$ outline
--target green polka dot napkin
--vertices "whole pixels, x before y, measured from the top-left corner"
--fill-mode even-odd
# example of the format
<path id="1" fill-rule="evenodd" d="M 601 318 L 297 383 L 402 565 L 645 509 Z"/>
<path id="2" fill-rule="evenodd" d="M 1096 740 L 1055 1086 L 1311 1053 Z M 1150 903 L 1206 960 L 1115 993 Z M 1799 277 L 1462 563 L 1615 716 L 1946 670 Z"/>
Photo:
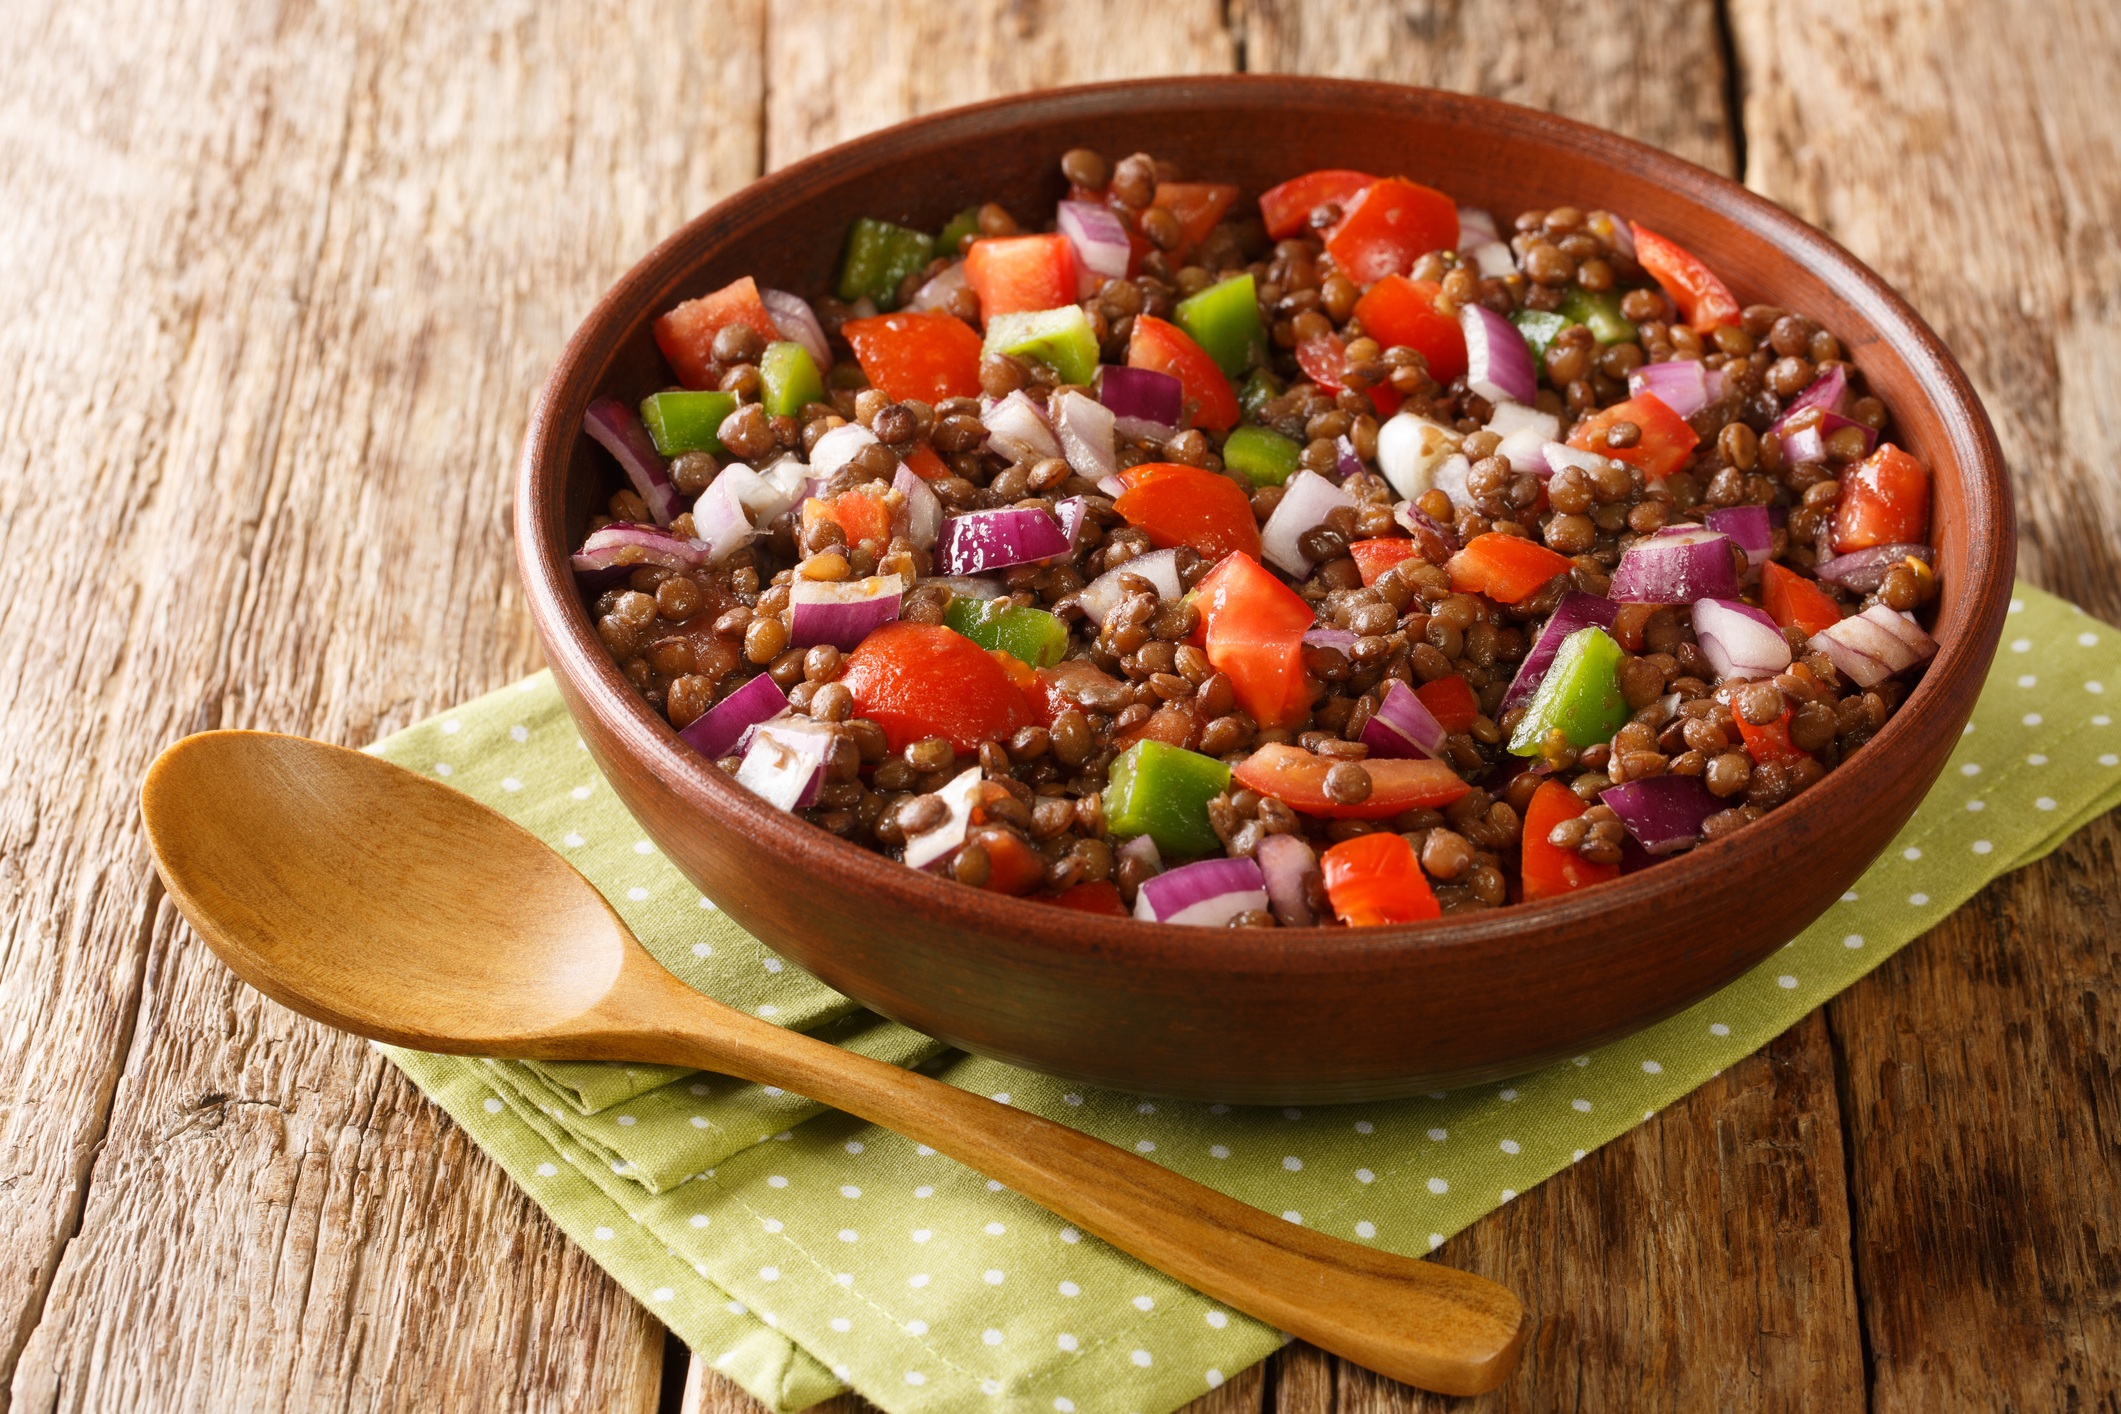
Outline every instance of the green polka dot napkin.
<path id="1" fill-rule="evenodd" d="M 685 980 L 744 1010 L 1051 1117 L 1140 1152 L 1265 1210 L 1343 1237 L 1419 1255 L 1770 1040 L 2006 870 L 2036 858 L 2121 799 L 2121 742 L 2106 684 L 2121 692 L 2121 635 L 2054 597 L 2021 587 L 1992 676 L 1945 774 L 1898 839 L 1836 907 L 1759 968 L 1680 1016 L 1605 1049 L 1505 1083 L 1389 1104 L 1277 1109 L 1160 1101 L 1087 1089 L 953 1051 L 854 1006 L 744 934 L 660 857 L 596 773 L 545 674 L 397 734 L 373 748 L 392 760 L 443 778 L 534 830 L 594 879 L 657 956 Z M 774 1089 L 665 1068 L 475 1060 L 390 1051 L 393 1058 L 464 1126 L 563 1227 L 703 1358 L 777 1410 L 798 1410 L 851 1386 L 887 1410 L 1157 1414 L 1193 1399 L 1278 1347 L 1281 1334 L 1155 1273 L 926 1147 Z"/>

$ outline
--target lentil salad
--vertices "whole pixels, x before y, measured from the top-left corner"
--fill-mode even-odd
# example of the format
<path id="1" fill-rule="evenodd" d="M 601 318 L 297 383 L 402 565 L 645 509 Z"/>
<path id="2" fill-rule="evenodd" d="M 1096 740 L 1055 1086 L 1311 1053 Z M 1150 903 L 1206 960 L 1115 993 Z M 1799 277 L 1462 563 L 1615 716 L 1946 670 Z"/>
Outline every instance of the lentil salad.
<path id="1" fill-rule="evenodd" d="M 1884 724 L 1935 647 L 1914 616 L 1934 598 L 1926 470 L 1881 436 L 1888 418 L 1830 332 L 1791 310 L 1739 304 L 1715 275 L 1681 248 L 1610 213 L 1567 206 L 1518 214 L 1506 227 L 1415 182 L 1342 170 L 1302 174 L 1241 209 L 1236 187 L 1192 180 L 1143 153 L 1116 163 L 1082 149 L 1062 157 L 1069 195 L 1036 231 L 993 203 L 963 212 L 937 236 L 870 219 L 850 230 L 836 292 L 813 302 L 743 280 L 665 313 L 655 333 L 678 383 L 633 407 L 599 398 L 584 423 L 629 474 L 574 561 L 602 638 L 625 674 L 688 741 L 769 801 L 915 868 L 1064 906 L 1209 926 L 1402 922 L 1556 896 L 1740 828 L 1814 784 Z"/>

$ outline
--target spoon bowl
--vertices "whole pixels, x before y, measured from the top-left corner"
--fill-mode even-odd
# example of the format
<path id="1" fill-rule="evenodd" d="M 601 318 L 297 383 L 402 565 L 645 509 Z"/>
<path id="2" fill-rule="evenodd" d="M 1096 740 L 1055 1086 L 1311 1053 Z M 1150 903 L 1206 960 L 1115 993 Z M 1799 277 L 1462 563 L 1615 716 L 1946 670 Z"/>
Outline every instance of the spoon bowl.
<path id="1" fill-rule="evenodd" d="M 404 1047 L 443 1053 L 659 1063 L 712 1070 L 813 1098 L 931 1146 L 1205 1294 L 1393 1378 L 1439 1392 L 1470 1395 L 1495 1387 L 1513 1368 L 1526 1331 L 1523 1306 L 1502 1286 L 1469 1274 L 1339 1240 L 1270 1216 L 1128 1152 L 1034 1115 L 756 1019 L 692 990 L 655 962 L 589 882 L 535 836 L 461 793 L 373 756 L 294 737 L 226 730 L 187 737 L 159 755 L 142 786 L 143 819 L 156 866 L 182 914 L 237 976 L 291 1009 L 344 1030 Z"/>

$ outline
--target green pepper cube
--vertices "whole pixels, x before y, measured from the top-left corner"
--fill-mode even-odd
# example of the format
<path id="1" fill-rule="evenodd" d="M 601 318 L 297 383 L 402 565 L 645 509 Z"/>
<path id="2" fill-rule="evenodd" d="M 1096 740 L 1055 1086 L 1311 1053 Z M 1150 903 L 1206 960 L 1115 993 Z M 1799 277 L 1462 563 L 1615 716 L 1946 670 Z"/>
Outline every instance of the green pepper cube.
<path id="1" fill-rule="evenodd" d="M 1548 349 L 1559 333 L 1573 321 L 1556 312 L 1527 309 L 1519 309 L 1510 316 L 1510 320 L 1524 338 L 1536 364 L 1542 364 Z"/>
<path id="2" fill-rule="evenodd" d="M 851 225 L 837 289 L 838 297 L 851 303 L 865 296 L 886 312 L 897 307 L 897 288 L 906 277 L 925 268 L 933 258 L 936 244 L 932 236 L 865 216 Z"/>
<path id="3" fill-rule="evenodd" d="M 692 451 L 726 454 L 717 436 L 720 425 L 737 407 L 736 395 L 728 392 L 671 390 L 652 395 L 641 402 L 640 415 L 659 453 L 668 458 Z"/>
<path id="4" fill-rule="evenodd" d="M 1200 857 L 1220 849 L 1220 842 L 1208 819 L 1208 803 L 1229 788 L 1230 768 L 1218 759 L 1146 738 L 1120 755 L 1112 764 L 1103 802 L 1109 831 L 1116 836 L 1151 835 L 1162 854 Z"/>
<path id="5" fill-rule="evenodd" d="M 1247 273 L 1222 281 L 1178 303 L 1174 320 L 1233 380 L 1242 376 L 1248 367 L 1266 352 L 1266 332 L 1260 317 L 1253 275 Z"/>
<path id="6" fill-rule="evenodd" d="M 1074 304 L 1053 309 L 997 315 L 988 320 L 982 354 L 998 352 L 1041 360 L 1055 369 L 1067 384 L 1089 385 L 1099 362 L 1099 346 L 1084 309 Z"/>
<path id="7" fill-rule="evenodd" d="M 1299 469 L 1301 448 L 1292 440 L 1267 428 L 1246 424 L 1234 429 L 1225 441 L 1222 454 L 1226 467 L 1241 472 L 1256 486 L 1281 485 Z"/>
<path id="8" fill-rule="evenodd" d="M 1060 661 L 1067 648 L 1068 630 L 1055 615 L 1039 609 L 1013 605 L 1006 598 L 983 601 L 959 596 L 951 601 L 945 612 L 944 625 L 985 648 L 1003 651 L 1035 668 L 1053 666 Z"/>
<path id="9" fill-rule="evenodd" d="M 1559 729 L 1568 745 L 1579 750 L 1609 741 L 1631 716 L 1616 675 L 1624 654 L 1616 641 L 1603 630 L 1594 626 L 1582 629 L 1567 637 L 1516 727 L 1508 748 L 1516 756 L 1538 756 L 1549 733 Z"/>
<path id="10" fill-rule="evenodd" d="M 761 401 L 769 416 L 796 416 L 806 403 L 823 401 L 825 393 L 822 377 L 809 353 L 801 344 L 790 341 L 770 343 L 760 361 Z"/>
<path id="11" fill-rule="evenodd" d="M 1239 402 L 1244 415 L 1249 418 L 1258 418 L 1261 409 L 1266 403 L 1285 392 L 1281 381 L 1265 367 L 1254 370 L 1239 393 Z"/>
<path id="12" fill-rule="evenodd" d="M 1621 314 L 1622 292 L 1617 290 L 1593 292 L 1576 285 L 1562 299 L 1559 312 L 1567 322 L 1583 324 L 1588 327 L 1599 345 L 1606 346 L 1636 340 L 1637 328 Z"/>
<path id="13" fill-rule="evenodd" d="M 966 238 L 978 235 L 980 229 L 978 218 L 979 207 L 973 206 L 961 211 L 946 225 L 938 239 L 936 249 L 939 254 L 950 256 L 958 255 Z"/>

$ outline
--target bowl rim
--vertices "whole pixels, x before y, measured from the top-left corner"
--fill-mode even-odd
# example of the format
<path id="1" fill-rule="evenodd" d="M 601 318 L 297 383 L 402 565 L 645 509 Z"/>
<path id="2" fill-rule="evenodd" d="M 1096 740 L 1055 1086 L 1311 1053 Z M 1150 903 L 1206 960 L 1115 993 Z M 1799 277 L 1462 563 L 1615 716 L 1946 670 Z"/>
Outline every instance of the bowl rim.
<path id="1" fill-rule="evenodd" d="M 2007 466 L 1990 422 L 1963 371 L 1930 326 L 1878 275 L 1823 232 L 1736 182 L 1649 145 L 1568 118 L 1482 96 L 1369 81 L 1280 75 L 1231 74 L 1113 81 L 1005 96 L 929 114 L 859 136 L 759 177 L 685 223 L 628 270 L 577 325 L 539 392 L 527 425 L 514 489 L 519 569 L 552 666 L 620 745 L 669 790 L 768 845 L 804 875 L 819 874 L 888 906 L 1037 951 L 1197 968 L 1212 936 L 1214 962 L 1229 970 L 1297 975 L 1373 965 L 1406 955 L 1505 951 L 1522 936 L 1563 928 L 1590 941 L 1602 921 L 1779 853 L 1817 833 L 1832 815 L 1860 807 L 1878 770 L 1911 769 L 1925 735 L 1959 729 L 1948 685 L 1968 672 L 1983 673 L 2000 635 L 2012 587 L 2017 536 Z M 1238 89 L 1313 108 L 1405 108 L 1445 122 L 1472 122 L 1641 175 L 1724 223 L 1737 224 L 1803 265 L 1868 323 L 1905 364 L 1937 414 L 1941 441 L 1964 472 L 1970 575 L 1938 633 L 1940 653 L 1852 770 L 1837 768 L 1805 793 L 1747 828 L 1641 871 L 1556 898 L 1410 925 L 1210 930 L 1081 912 L 970 888 L 904 865 L 767 805 L 685 744 L 610 660 L 575 586 L 567 545 L 540 537 L 541 510 L 558 488 L 596 382 L 636 326 L 622 311 L 656 309 L 718 240 L 715 233 L 788 188 L 813 188 L 867 167 L 877 146 L 902 152 L 977 132 L 997 115 L 1051 119 L 1109 115 L 1153 100 L 1158 107 L 1227 107 Z"/>

